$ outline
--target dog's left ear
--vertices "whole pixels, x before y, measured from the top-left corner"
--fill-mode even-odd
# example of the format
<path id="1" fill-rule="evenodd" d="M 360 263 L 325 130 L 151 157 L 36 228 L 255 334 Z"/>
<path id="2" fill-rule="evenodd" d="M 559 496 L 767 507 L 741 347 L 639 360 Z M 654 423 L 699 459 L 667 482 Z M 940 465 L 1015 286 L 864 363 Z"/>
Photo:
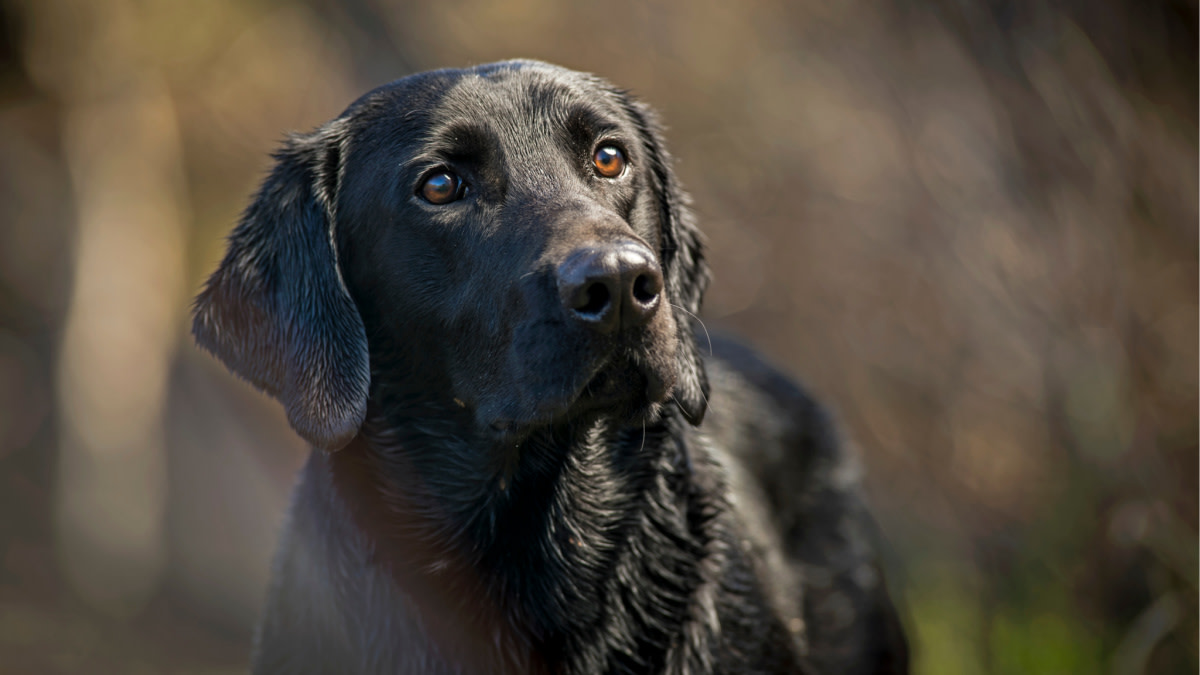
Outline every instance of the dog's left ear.
<path id="1" fill-rule="evenodd" d="M 361 318 L 342 280 L 333 241 L 336 196 L 345 131 L 337 119 L 313 133 L 291 137 L 275 155 L 276 164 L 229 238 L 226 256 L 195 301 L 193 331 L 198 344 L 222 360 L 229 369 L 282 402 L 292 427 L 312 445 L 329 451 L 344 446 L 358 431 L 364 417 L 370 376 L 366 336 Z"/>
<path id="2" fill-rule="evenodd" d="M 680 378 L 672 395 L 691 425 L 699 425 L 706 413 L 709 385 L 703 361 L 697 347 L 694 326 L 697 322 L 703 296 L 710 279 L 710 272 L 703 254 L 703 241 L 689 206 L 690 198 L 682 189 L 674 174 L 657 117 L 650 107 L 622 94 L 623 106 L 636 124 L 648 156 L 652 188 L 658 200 L 662 235 L 661 255 L 666 287 L 676 320 L 679 344 L 677 355 Z"/>

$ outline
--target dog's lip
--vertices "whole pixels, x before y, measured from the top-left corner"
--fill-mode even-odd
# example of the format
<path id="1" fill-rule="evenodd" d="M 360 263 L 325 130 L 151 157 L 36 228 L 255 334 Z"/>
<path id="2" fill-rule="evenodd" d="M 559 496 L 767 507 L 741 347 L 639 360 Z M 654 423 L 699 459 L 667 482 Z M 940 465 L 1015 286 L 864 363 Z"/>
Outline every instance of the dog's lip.
<path id="1" fill-rule="evenodd" d="M 669 396 L 673 381 L 664 378 L 647 365 L 631 359 L 626 362 L 609 363 L 597 371 L 576 394 L 571 404 L 572 407 L 584 404 L 593 407 L 634 397 L 640 392 L 648 403 L 664 403 Z M 641 386 L 635 389 L 624 386 L 621 380 L 635 376 Z"/>
<path id="2" fill-rule="evenodd" d="M 505 437 L 518 437 L 528 435 L 533 429 L 549 426 L 568 415 L 576 408 L 578 403 L 586 394 L 589 386 L 603 371 L 605 363 L 599 363 L 591 372 L 587 378 L 581 378 L 581 383 L 568 395 L 550 401 L 546 401 L 530 414 L 518 417 L 501 417 L 492 420 L 488 425 L 491 430 Z"/>
<path id="3" fill-rule="evenodd" d="M 570 416 L 591 411 L 606 405 L 616 404 L 642 393 L 648 403 L 661 403 L 669 398 L 673 382 L 666 380 L 643 363 L 626 357 L 605 359 L 594 366 L 586 378 L 580 378 L 581 383 L 568 395 L 545 403 L 529 416 L 495 418 L 487 425 L 492 431 L 505 438 L 524 437 L 535 429 L 552 425 Z M 621 374 L 630 372 L 638 374 L 643 385 L 637 390 L 622 389 L 616 382 Z"/>

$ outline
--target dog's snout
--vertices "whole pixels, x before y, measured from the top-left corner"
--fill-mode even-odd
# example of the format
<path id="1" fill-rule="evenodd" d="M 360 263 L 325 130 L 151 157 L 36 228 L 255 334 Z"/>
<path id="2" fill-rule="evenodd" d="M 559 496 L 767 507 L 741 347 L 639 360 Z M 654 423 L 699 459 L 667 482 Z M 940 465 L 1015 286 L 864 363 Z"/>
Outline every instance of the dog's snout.
<path id="1" fill-rule="evenodd" d="M 657 311 L 663 286 L 662 272 L 653 255 L 645 246 L 631 241 L 621 243 L 586 246 L 573 251 L 557 269 L 557 282 L 561 300 L 568 314 L 578 320 L 586 322 L 597 330 L 609 332 L 645 324 Z"/>

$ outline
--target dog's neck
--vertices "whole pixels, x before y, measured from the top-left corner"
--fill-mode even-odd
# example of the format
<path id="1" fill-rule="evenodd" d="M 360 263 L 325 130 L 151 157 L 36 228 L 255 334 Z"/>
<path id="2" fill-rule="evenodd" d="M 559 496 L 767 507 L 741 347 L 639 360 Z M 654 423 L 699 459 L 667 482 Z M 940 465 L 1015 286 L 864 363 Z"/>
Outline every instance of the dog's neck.
<path id="1" fill-rule="evenodd" d="M 488 442 L 427 414 L 417 420 L 379 413 L 367 420 L 362 436 L 330 458 L 335 484 L 370 541 L 377 542 L 376 560 L 417 605 L 433 631 L 452 642 L 451 651 L 479 649 L 524 671 L 581 672 L 620 662 L 633 672 L 660 669 L 672 645 L 701 639 L 679 631 L 697 611 L 694 594 L 722 554 L 714 542 L 712 521 L 725 507 L 708 495 L 724 494 L 715 484 L 698 490 L 696 481 L 714 480 L 715 472 L 697 472 L 688 459 L 686 424 L 670 414 L 656 423 L 627 429 L 601 420 L 577 431 L 567 427 L 538 431 L 515 447 Z"/>

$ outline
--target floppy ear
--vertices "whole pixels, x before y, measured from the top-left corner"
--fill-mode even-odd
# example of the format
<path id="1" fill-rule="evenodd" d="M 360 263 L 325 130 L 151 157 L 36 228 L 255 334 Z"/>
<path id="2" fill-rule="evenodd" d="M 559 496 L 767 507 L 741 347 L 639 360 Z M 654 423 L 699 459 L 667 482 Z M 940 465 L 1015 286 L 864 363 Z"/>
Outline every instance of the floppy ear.
<path id="1" fill-rule="evenodd" d="M 677 325 L 679 345 L 677 354 L 680 377 L 673 395 L 690 424 L 699 425 L 706 411 L 709 386 L 704 365 L 696 344 L 694 324 L 699 322 L 698 318 L 704 293 L 710 280 L 710 272 L 703 254 L 703 241 L 689 206 L 691 198 L 682 190 L 671 166 L 671 158 L 666 150 L 660 125 L 654 112 L 646 105 L 623 95 L 624 106 L 637 126 L 649 158 L 652 187 L 659 203 L 662 238 L 661 256 L 667 289 Z"/>
<path id="2" fill-rule="evenodd" d="M 370 376 L 366 338 L 362 321 L 342 279 L 333 242 L 334 209 L 344 137 L 344 127 L 337 120 L 311 134 L 291 137 L 275 155 L 276 164 L 228 240 L 228 252 L 194 303 L 193 333 L 199 345 L 219 358 L 229 369 L 282 402 L 292 427 L 312 445 L 329 451 L 342 447 L 355 436 L 364 417 Z"/>

